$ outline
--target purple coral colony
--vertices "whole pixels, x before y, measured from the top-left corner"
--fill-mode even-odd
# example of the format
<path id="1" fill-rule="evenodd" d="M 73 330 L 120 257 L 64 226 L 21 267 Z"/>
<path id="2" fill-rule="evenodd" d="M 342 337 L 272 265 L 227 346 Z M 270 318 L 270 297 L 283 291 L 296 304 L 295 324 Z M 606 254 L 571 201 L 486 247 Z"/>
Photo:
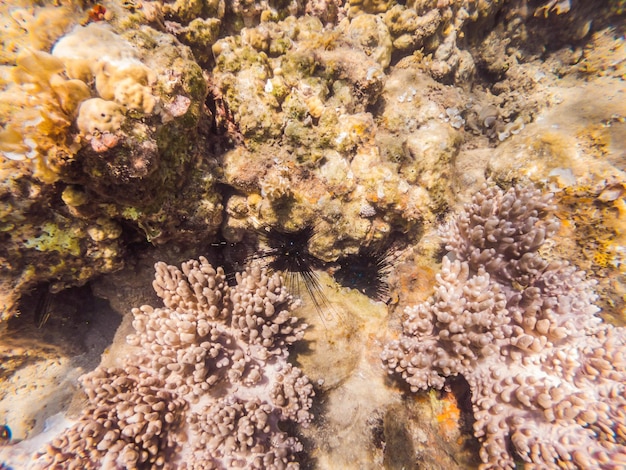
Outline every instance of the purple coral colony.
<path id="1" fill-rule="evenodd" d="M 623 468 L 626 463 L 626 330 L 603 323 L 596 315 L 594 282 L 585 278 L 585 274 L 563 260 L 545 260 L 538 252 L 558 226 L 554 217 L 546 215 L 552 208 L 549 198 L 536 189 L 518 186 L 504 192 L 494 186 L 485 188 L 443 230 L 447 250 L 432 298 L 427 302 L 406 309 L 401 338 L 388 344 L 383 354 L 383 360 L 389 372 L 401 376 L 414 392 L 431 387 L 443 388 L 446 377 L 461 374 L 470 384 L 475 419 L 474 432 L 481 443 L 480 456 L 485 468 L 515 468 L 514 458 L 509 451 L 509 440 L 518 456 L 532 468 L 547 468 L 558 462 L 562 468 Z"/>
<path id="2" fill-rule="evenodd" d="M 24 0 L 0 3 L 0 470 L 130 469 L 379 469 L 626 469 L 626 461 L 626 87 L 626 50 L 623 33 L 626 1 L 584 2 L 569 0 L 166 0 L 144 1 Z"/>
<path id="3" fill-rule="evenodd" d="M 164 263 L 157 263 L 154 288 L 165 305 L 161 309 L 146 305 L 133 309 L 133 327 L 137 332 L 127 338 L 128 343 L 138 348 L 125 360 L 124 367 L 111 368 L 99 367 L 81 378 L 89 402 L 75 425 L 54 440 L 40 459 L 42 468 L 173 468 L 188 469 L 237 468 L 279 469 L 295 467 L 294 455 L 303 448 L 297 439 L 280 430 L 279 423 L 290 420 L 306 425 L 311 419 L 309 411 L 314 393 L 312 386 L 300 370 L 286 362 L 287 347 L 302 337 L 306 326 L 290 313 L 297 304 L 287 292 L 279 275 L 253 268 L 237 274 L 237 285 L 229 288 L 223 270 L 213 268 L 205 259 L 183 263 L 182 270 Z"/>

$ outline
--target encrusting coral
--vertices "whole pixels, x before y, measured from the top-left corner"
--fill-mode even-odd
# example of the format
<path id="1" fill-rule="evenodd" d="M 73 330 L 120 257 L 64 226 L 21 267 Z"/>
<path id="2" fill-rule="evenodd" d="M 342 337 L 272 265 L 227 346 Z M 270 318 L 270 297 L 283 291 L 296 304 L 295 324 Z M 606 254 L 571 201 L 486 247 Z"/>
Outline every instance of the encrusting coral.
<path id="1" fill-rule="evenodd" d="M 302 337 L 306 326 L 291 314 L 298 305 L 287 292 L 278 274 L 269 275 L 265 269 L 252 267 L 236 275 L 237 285 L 230 287 L 221 268 L 215 269 L 203 258 L 182 263 L 182 269 L 157 262 L 154 287 L 165 306 L 157 309 L 147 305 L 133 309 L 135 333 L 126 339 L 136 349 L 124 359 L 120 367 L 99 367 L 81 378 L 89 402 L 77 422 L 51 443 L 35 464 L 47 468 L 170 468 L 193 469 L 246 467 L 268 469 L 297 468 L 294 455 L 303 448 L 298 440 L 281 429 L 285 421 L 292 421 L 305 425 L 311 420 L 310 407 L 314 389 L 301 370 L 287 363 L 288 347 Z"/>
<path id="2" fill-rule="evenodd" d="M 407 308 L 401 338 L 389 343 L 383 353 L 383 361 L 389 373 L 401 375 L 414 391 L 431 387 L 443 388 L 446 377 L 463 374 L 471 389 L 475 419 L 474 432 L 481 443 L 481 468 L 514 469 L 517 457 L 527 464 L 529 468 L 623 468 L 626 463 L 626 399 L 624 393 L 626 378 L 626 330 L 604 323 L 596 314 L 594 281 L 585 279 L 585 274 L 562 260 L 547 260 L 539 254 L 547 239 L 556 232 L 558 226 L 554 218 L 548 215 L 553 208 L 550 198 L 533 188 L 520 186 L 504 191 L 494 187 L 485 187 L 443 231 L 449 254 L 444 258 L 434 294 L 428 302 Z"/>

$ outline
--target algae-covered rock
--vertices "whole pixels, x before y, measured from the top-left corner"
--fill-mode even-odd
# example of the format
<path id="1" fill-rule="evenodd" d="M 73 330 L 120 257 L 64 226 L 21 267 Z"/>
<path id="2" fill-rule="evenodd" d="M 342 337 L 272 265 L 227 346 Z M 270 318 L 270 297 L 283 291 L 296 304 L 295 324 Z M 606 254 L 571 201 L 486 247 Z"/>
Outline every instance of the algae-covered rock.
<path id="1" fill-rule="evenodd" d="M 391 37 L 385 23 L 378 17 L 373 15 L 361 14 L 352 19 L 347 26 L 344 34 L 352 43 L 357 48 L 361 50 L 384 68 L 388 67 L 391 60 L 392 46 Z"/>
<path id="2" fill-rule="evenodd" d="M 218 41 L 215 45 L 216 65 L 213 74 L 215 83 L 232 114 L 233 122 L 242 134 L 248 150 L 236 149 L 224 155 L 224 180 L 243 195 L 260 194 L 263 200 L 255 209 L 228 213 L 225 223 L 227 233 L 241 233 L 243 225 L 276 226 L 282 230 L 293 231 L 315 223 L 318 233 L 309 247 L 316 256 L 325 261 L 335 260 L 343 253 L 357 252 L 360 246 L 374 242 L 383 244 L 394 231 L 410 232 L 429 219 L 429 195 L 421 188 L 413 186 L 399 174 L 396 162 L 389 161 L 374 140 L 380 126 L 367 108 L 381 99 L 384 88 L 384 69 L 389 63 L 391 49 L 386 26 L 372 15 L 361 15 L 329 32 L 314 18 L 291 18 L 275 24 L 262 24 L 255 29 L 267 39 L 267 47 L 249 41 L 257 35 L 247 30 L 239 36 Z M 374 212 L 373 220 L 362 214 L 361 207 L 372 207 L 364 213 Z M 288 48 L 274 47 L 279 41 Z"/>
<path id="3" fill-rule="evenodd" d="M 417 49 L 425 45 L 425 41 L 432 37 L 437 31 L 442 21 L 442 16 L 439 9 L 433 8 L 426 13 L 420 15 L 415 9 L 406 7 L 402 5 L 395 5 L 384 14 L 384 20 L 393 39 L 393 47 L 398 50 L 403 51 L 409 51 Z"/>
<path id="4" fill-rule="evenodd" d="M 351 0 L 348 2 L 350 6 L 349 12 L 351 16 L 357 16 L 363 13 L 369 13 L 373 14 L 385 12 L 390 6 L 393 2 L 390 0 Z"/>
<path id="5" fill-rule="evenodd" d="M 220 196 L 215 192 L 211 165 L 198 162 L 202 141 L 198 136 L 199 125 L 207 116 L 204 106 L 208 86 L 190 51 L 168 35 L 144 25 L 125 32 L 100 21 L 80 26 L 82 11 L 58 7 L 66 16 L 56 29 L 58 36 L 42 41 L 33 37 L 30 45 L 24 38 L 22 51 L 5 66 L 1 97 L 0 162 L 3 203 L 2 285 L 4 294 L 2 317 L 12 314 L 20 295 L 38 283 L 52 282 L 53 289 L 84 283 L 98 274 L 119 269 L 123 264 L 124 245 L 121 226 L 132 227 L 154 242 L 185 238 L 192 232 L 210 234 L 215 232 L 221 220 Z M 29 29 L 39 16 L 49 17 L 56 10 L 52 6 L 31 11 L 35 17 L 22 24 Z M 189 210 L 179 201 L 198 200 L 197 207 Z"/>
<path id="6" fill-rule="evenodd" d="M 209 62 L 212 57 L 211 48 L 214 43 L 218 38 L 221 21 L 215 18 L 196 18 L 179 31 L 178 37 L 183 43 L 191 47 L 195 56 L 199 63 L 204 64 Z"/>

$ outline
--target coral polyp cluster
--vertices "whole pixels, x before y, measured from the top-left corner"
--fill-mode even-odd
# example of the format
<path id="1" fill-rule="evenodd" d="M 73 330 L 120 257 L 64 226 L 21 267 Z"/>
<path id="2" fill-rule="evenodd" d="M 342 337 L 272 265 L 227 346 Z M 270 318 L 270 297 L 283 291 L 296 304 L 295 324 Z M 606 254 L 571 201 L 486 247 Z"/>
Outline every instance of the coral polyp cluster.
<path id="1" fill-rule="evenodd" d="M 278 274 L 271 275 L 257 267 L 237 274 L 237 284 L 229 288 L 222 268 L 214 269 L 204 258 L 183 263 L 182 269 L 157 263 L 154 287 L 165 306 L 156 308 L 146 305 L 133 310 L 135 332 L 126 339 L 134 347 L 125 358 L 119 358 L 117 367 L 100 367 L 81 378 L 88 402 L 75 424 L 52 441 L 35 465 L 69 468 L 173 468 L 185 469 L 242 467 L 264 469 L 297 468 L 296 453 L 303 448 L 297 439 L 281 429 L 289 421 L 306 424 L 313 418 L 309 412 L 314 394 L 312 386 L 300 370 L 287 362 L 288 348 L 302 337 L 306 326 L 291 313 L 298 305 L 287 292 Z"/>
<path id="2" fill-rule="evenodd" d="M 0 332 L 0 424 L 11 427 L 12 437 L 0 436 L 0 464 L 21 468 L 19 456 L 31 456 L 57 425 L 71 423 L 38 457 L 43 467 L 198 468 L 292 468 L 303 455 L 307 467 L 347 469 L 422 467 L 437 470 L 471 466 L 564 468 L 624 466 L 624 333 L 620 326 L 626 311 L 626 109 L 626 45 L 623 36 L 624 1 L 512 0 L 20 0 L 0 3 Z M 323 394 L 312 420 L 312 388 L 307 376 Z M 158 260 L 154 286 L 164 305 L 148 289 Z M 407 384 L 390 382 L 387 371 Z"/>
<path id="3" fill-rule="evenodd" d="M 433 296 L 429 301 L 406 309 L 401 337 L 389 343 L 381 356 L 389 373 L 401 376 L 414 391 L 431 387 L 442 388 L 447 377 L 462 375 L 470 385 L 475 419 L 474 433 L 481 443 L 482 468 L 513 469 L 517 458 L 528 464 L 554 468 L 617 468 L 626 464 L 626 403 L 623 392 L 626 375 L 626 330 L 602 322 L 596 315 L 594 281 L 586 279 L 584 273 L 562 260 L 542 258 L 539 251 L 557 228 L 550 199 L 531 187 L 514 187 L 505 192 L 495 187 L 485 187 L 442 231 L 449 254 L 444 257 Z"/>

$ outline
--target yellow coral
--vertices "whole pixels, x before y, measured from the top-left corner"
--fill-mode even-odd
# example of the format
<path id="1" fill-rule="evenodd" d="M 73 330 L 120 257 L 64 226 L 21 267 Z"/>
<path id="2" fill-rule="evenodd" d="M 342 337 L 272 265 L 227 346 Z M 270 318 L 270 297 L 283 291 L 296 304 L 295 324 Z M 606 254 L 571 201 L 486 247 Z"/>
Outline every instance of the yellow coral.
<path id="1" fill-rule="evenodd" d="M 150 85 L 156 81 L 156 76 L 151 70 L 141 63 L 129 63 L 121 66 L 103 62 L 98 65 L 96 69 L 96 88 L 100 97 L 106 100 L 113 100 L 129 109 L 140 111 L 146 114 L 152 113 L 156 102 L 155 97 L 152 95 Z"/>
<path id="2" fill-rule="evenodd" d="M 77 125 L 80 131 L 84 134 L 93 134 L 99 132 L 115 132 L 119 130 L 124 118 L 123 108 L 115 102 L 104 100 L 100 98 L 92 98 L 81 103 L 77 120 Z"/>
<path id="3" fill-rule="evenodd" d="M 71 207 L 76 207 L 80 206 L 84 204 L 89 200 L 85 192 L 77 187 L 73 186 L 67 186 L 63 191 L 61 197 L 65 204 Z"/>
<path id="4" fill-rule="evenodd" d="M 0 129 L 0 152 L 2 152 L 6 158 L 13 160 L 22 160 L 26 158 L 26 154 L 31 150 L 29 146 L 24 143 L 22 133 L 13 127 L 6 126 L 8 127 L 4 129 Z"/>
<path id="5" fill-rule="evenodd" d="M 50 80 L 50 84 L 58 99 L 60 105 L 64 112 L 71 116 L 76 112 L 80 103 L 91 96 L 91 92 L 88 86 L 80 80 L 75 79 L 67 80 L 63 79 L 60 75 L 53 75 Z"/>
<path id="6" fill-rule="evenodd" d="M 82 81 L 86 83 L 90 83 L 93 79 L 92 65 L 90 61 L 86 59 L 80 59 L 64 58 L 63 60 L 65 67 L 65 72 L 67 76 L 71 79 L 77 79 Z"/>
<path id="7" fill-rule="evenodd" d="M 67 132 L 71 124 L 73 114 L 79 101 L 90 94 L 87 85 L 65 80 L 60 74 L 64 67 L 63 62 L 45 52 L 24 49 L 16 59 L 16 64 L 7 75 L 11 77 L 4 89 L 0 94 L 0 121 L 7 123 L 0 131 L 0 151 L 4 157 L 13 160 L 33 160 L 31 166 L 38 178 L 48 182 L 56 181 L 56 177 L 52 168 L 52 160 L 58 156 L 72 154 L 68 146 Z"/>
<path id="8" fill-rule="evenodd" d="M 130 44 L 105 25 L 93 23 L 84 27 L 78 27 L 59 41 L 53 49 L 53 55 L 64 63 L 66 72 L 69 77 L 87 82 L 95 76 L 95 84 L 99 97 L 108 101 L 114 101 L 130 110 L 138 111 L 147 114 L 152 113 L 156 104 L 156 99 L 152 94 L 151 85 L 156 82 L 156 74 L 137 59 L 135 51 Z"/>
<path id="9" fill-rule="evenodd" d="M 601 250 L 598 250 L 594 253 L 593 258 L 594 263 L 603 268 L 610 266 L 613 258 L 610 253 L 600 249 Z"/>
<path id="10" fill-rule="evenodd" d="M 68 253 L 74 256 L 80 256 L 82 252 L 80 241 L 83 236 L 79 228 L 69 226 L 63 227 L 53 222 L 45 222 L 41 228 L 40 234 L 36 237 L 29 239 L 24 242 L 24 247 L 46 252 L 53 251 L 57 251 L 61 253 Z"/>
<path id="11" fill-rule="evenodd" d="M 64 65 L 62 61 L 45 52 L 34 50 L 26 50 L 19 55 L 16 61 L 16 66 L 13 70 L 13 78 L 16 83 L 23 84 L 29 83 L 34 85 L 38 85 L 41 89 L 45 89 L 49 87 L 49 82 L 52 75 L 60 73 L 64 70 Z"/>
<path id="12" fill-rule="evenodd" d="M 123 105 L 129 109 L 139 111 L 145 114 L 151 114 L 156 104 L 156 100 L 149 87 L 144 86 L 130 78 L 127 78 L 120 81 L 115 88 L 114 99 L 116 102 Z"/>
<path id="13" fill-rule="evenodd" d="M 66 31 L 73 21 L 72 10 L 68 7 L 53 6 L 29 8 L 16 8 L 16 2 L 0 2 L 0 28 L 3 32 L 0 41 L 0 63 L 14 63 L 19 55 L 26 48 L 33 48 L 39 50 L 47 50 Z"/>
<path id="14" fill-rule="evenodd" d="M 72 22 L 72 12 L 70 8 L 49 6 L 35 10 L 35 15 L 29 22 L 27 26 L 31 47 L 42 50 L 49 49 L 59 37 L 63 35 Z"/>

